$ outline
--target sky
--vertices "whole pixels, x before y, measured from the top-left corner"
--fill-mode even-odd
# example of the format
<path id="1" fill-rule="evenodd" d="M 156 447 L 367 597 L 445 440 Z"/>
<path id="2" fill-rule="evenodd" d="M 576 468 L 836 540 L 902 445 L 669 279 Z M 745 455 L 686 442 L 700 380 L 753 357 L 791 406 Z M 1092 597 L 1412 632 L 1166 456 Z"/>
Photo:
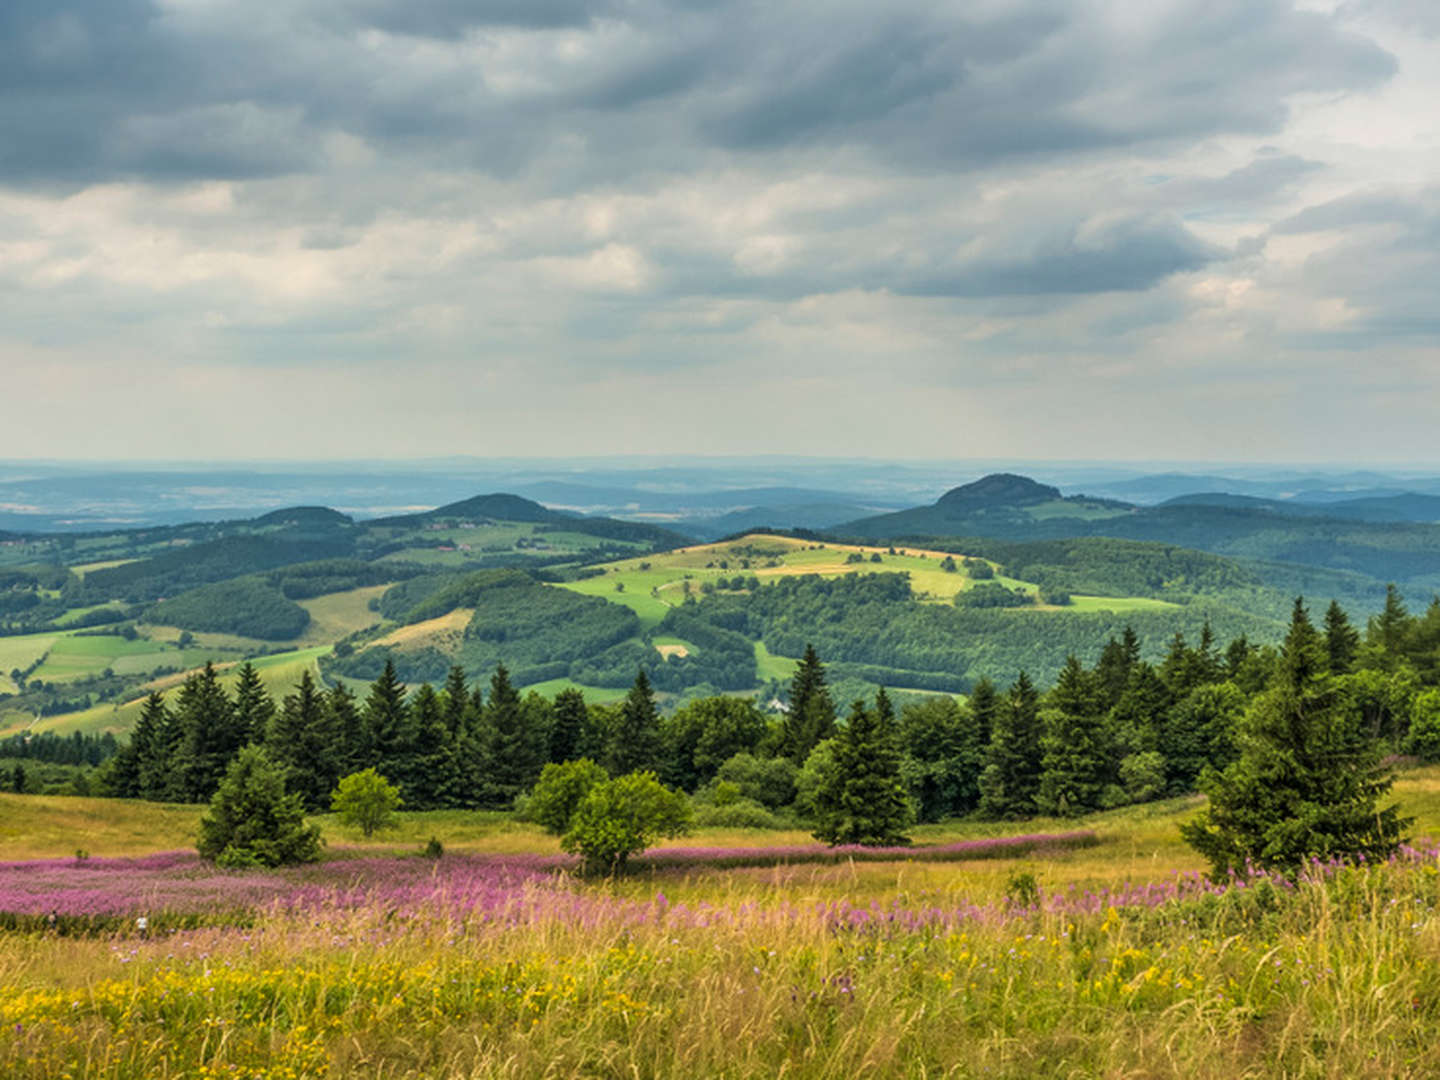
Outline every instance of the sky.
<path id="1" fill-rule="evenodd" d="M 842 457 L 1435 463 L 1440 449 L 1440 5 L 1428 0 L 968 0 L 964 3 L 755 0 L 4 0 L 0 19 L 0 458 L 365 459 L 462 455 L 797 454 Z"/>

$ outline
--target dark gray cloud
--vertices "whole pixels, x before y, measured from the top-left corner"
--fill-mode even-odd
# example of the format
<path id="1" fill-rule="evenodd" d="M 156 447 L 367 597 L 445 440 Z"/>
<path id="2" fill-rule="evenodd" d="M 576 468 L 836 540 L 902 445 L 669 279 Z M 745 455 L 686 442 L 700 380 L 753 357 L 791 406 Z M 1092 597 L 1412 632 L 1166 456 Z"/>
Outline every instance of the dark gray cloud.
<path id="1" fill-rule="evenodd" d="M 907 0 L 885 6 L 842 0 L 824 7 L 770 0 L 705 3 L 652 0 L 492 0 L 488 3 L 297 0 L 269 5 L 162 6 L 155 0 L 16 0 L 0 9 L 0 172 L 17 182 L 247 177 L 322 170 L 325 137 L 338 133 L 366 140 L 382 157 L 511 175 L 532 167 L 556 185 L 690 167 L 714 154 L 791 155 L 814 149 L 856 148 L 885 166 L 968 169 L 999 159 L 1279 128 L 1293 93 L 1373 87 L 1394 71 L 1388 54 L 1319 15 L 1297 12 L 1278 0 L 1176 0 L 1131 27 L 1121 5 L 1020 0 L 975 14 Z"/>

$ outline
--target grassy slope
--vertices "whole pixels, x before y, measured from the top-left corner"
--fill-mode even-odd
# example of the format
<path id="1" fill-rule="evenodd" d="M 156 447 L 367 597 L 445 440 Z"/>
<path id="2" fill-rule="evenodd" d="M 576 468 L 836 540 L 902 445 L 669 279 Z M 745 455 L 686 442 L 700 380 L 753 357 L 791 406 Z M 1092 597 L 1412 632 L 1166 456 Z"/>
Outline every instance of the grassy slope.
<path id="1" fill-rule="evenodd" d="M 1192 817 L 1204 800 L 1191 796 L 1073 819 L 1036 819 L 1016 823 L 954 822 L 918 827 L 911 833 L 917 844 L 1031 833 L 1091 829 L 1101 838 L 1099 846 L 1025 860 L 1045 888 L 1089 888 L 1121 881 L 1159 881 L 1178 871 L 1203 869 L 1204 862 L 1179 839 L 1178 824 Z M 0 794 L 0 859 L 63 857 L 82 847 L 95 855 L 138 854 L 189 846 L 201 808 L 112 800 Z M 453 851 L 510 853 L 556 851 L 554 838 L 508 814 L 439 811 L 401 814 L 401 828 L 366 841 L 357 833 L 340 828 L 331 815 L 318 817 L 329 843 L 387 853 L 412 851 L 433 835 Z M 909 864 L 898 887 L 894 865 L 880 863 L 803 871 L 865 884 L 868 896 L 881 885 L 922 891 L 961 884 L 978 900 L 1001 897 L 1015 863 L 1001 860 L 991 862 Z M 1416 818 L 1413 837 L 1440 837 L 1440 765 L 1401 772 L 1393 793 L 1405 813 Z M 708 846 L 765 846 L 812 842 L 806 831 L 705 829 L 678 843 Z M 698 900 L 715 885 L 715 875 L 698 874 L 666 883 L 666 893 L 675 901 Z M 772 871 L 726 871 L 721 876 L 745 879 L 773 875 Z M 641 879 L 620 887 L 653 892 L 654 882 Z"/>

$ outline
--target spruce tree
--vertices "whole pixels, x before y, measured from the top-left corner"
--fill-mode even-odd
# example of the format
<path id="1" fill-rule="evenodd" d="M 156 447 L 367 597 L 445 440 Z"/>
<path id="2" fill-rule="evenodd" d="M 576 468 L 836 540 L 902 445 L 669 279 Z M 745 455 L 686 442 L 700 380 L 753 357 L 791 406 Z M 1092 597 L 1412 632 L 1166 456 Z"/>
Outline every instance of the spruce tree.
<path id="1" fill-rule="evenodd" d="M 176 719 L 180 729 L 179 768 L 179 793 L 186 802 L 206 802 L 215 791 L 229 763 L 244 744 L 232 703 L 220 685 L 212 663 L 207 662 L 203 671 L 191 677 L 184 685 L 177 704 Z"/>
<path id="2" fill-rule="evenodd" d="M 835 710 L 826 683 L 824 668 L 813 646 L 807 644 L 791 683 L 787 712 L 782 726 L 781 753 L 801 766 L 815 745 L 835 734 Z"/>
<path id="3" fill-rule="evenodd" d="M 329 726 L 336 740 L 335 755 L 335 765 L 340 777 L 364 770 L 369 743 L 366 724 L 353 694 L 342 680 L 338 682 L 326 695 L 326 707 L 330 715 Z"/>
<path id="4" fill-rule="evenodd" d="M 910 842 L 905 832 L 914 819 L 901 774 L 901 762 L 893 711 L 883 688 L 877 696 L 875 709 L 867 709 L 863 701 L 854 702 L 846 723 L 834 739 L 834 771 L 816 798 L 816 838 L 830 844 L 896 845 Z"/>
<path id="5" fill-rule="evenodd" d="M 318 828 L 305 823 L 301 796 L 285 790 L 284 769 L 269 760 L 262 748 L 252 745 L 242 749 L 230 764 L 211 801 L 210 809 L 200 821 L 198 849 L 201 856 L 227 867 L 270 866 L 315 861 L 319 857 L 321 842 Z"/>
<path id="6" fill-rule="evenodd" d="M 1141 662 L 1132 667 L 1123 694 L 1109 713 L 1110 736 L 1120 755 L 1162 750 L 1162 734 L 1165 717 L 1174 701 L 1170 689 L 1151 665 Z"/>
<path id="7" fill-rule="evenodd" d="M 442 695 L 444 719 L 450 738 L 454 741 L 458 741 L 462 734 L 465 722 L 465 718 L 470 702 L 468 686 L 463 668 L 455 664 L 449 670 Z"/>
<path id="8" fill-rule="evenodd" d="M 408 715 L 407 688 L 400 680 L 392 660 L 387 659 L 381 674 L 371 685 L 363 709 L 363 728 L 365 736 L 361 765 L 365 767 L 376 767 L 383 773 L 390 776 L 390 763 L 408 736 Z"/>
<path id="9" fill-rule="evenodd" d="M 1330 672 L 1334 675 L 1344 675 L 1353 671 L 1360 647 L 1360 636 L 1337 601 L 1332 600 L 1325 614 L 1325 642 Z"/>
<path id="10" fill-rule="evenodd" d="M 664 749 L 652 687 L 644 671 L 640 670 L 616 717 L 616 725 L 611 732 L 606 764 L 613 775 L 622 775 L 639 770 L 657 770 L 664 765 Z"/>
<path id="11" fill-rule="evenodd" d="M 168 719 L 162 695 L 153 691 L 147 699 L 126 746 L 117 754 L 109 778 L 109 787 L 111 795 L 124 798 L 149 798 L 148 792 L 154 789 L 155 759 L 162 746 L 161 742 Z"/>
<path id="12" fill-rule="evenodd" d="M 582 693 L 578 690 L 571 688 L 563 690 L 556 696 L 554 704 L 554 721 L 552 726 L 548 757 L 551 762 L 560 763 L 577 759 L 579 747 L 584 736 L 589 713 Z"/>
<path id="13" fill-rule="evenodd" d="M 234 702 L 234 718 L 236 737 L 241 746 L 265 739 L 271 718 L 275 711 L 275 705 L 257 671 L 248 659 L 239 669 Z"/>
<path id="14" fill-rule="evenodd" d="M 973 809 L 978 800 L 978 781 L 984 747 L 973 710 L 960 705 L 950 696 L 936 696 L 923 702 L 905 706 L 901 713 L 900 736 L 903 752 L 902 769 L 907 788 L 916 806 L 919 821 L 932 822 Z"/>
<path id="15" fill-rule="evenodd" d="M 392 777 L 399 787 L 408 807 L 418 810 L 439 808 L 444 805 L 453 767 L 452 746 L 446 722 L 444 701 L 427 682 L 415 693 L 410 707 L 409 741 L 392 765 Z"/>
<path id="16" fill-rule="evenodd" d="M 983 758 L 984 749 L 989 744 L 996 715 L 1000 705 L 998 693 L 994 684 L 988 677 L 982 677 L 971 689 L 969 703 L 978 755 Z M 977 773 L 983 763 L 977 757 Z"/>
<path id="17" fill-rule="evenodd" d="M 1389 672 L 1394 670 L 1404 661 L 1406 640 L 1411 626 L 1411 618 L 1397 587 L 1392 583 L 1387 585 L 1385 604 L 1381 612 L 1369 620 L 1365 640 L 1365 666 Z"/>
<path id="18" fill-rule="evenodd" d="M 491 751 L 489 797 L 499 805 L 507 805 L 532 786 L 544 764 L 545 733 L 530 730 L 527 725 L 527 716 L 518 693 L 510 682 L 507 669 L 501 663 L 491 678 L 491 690 L 485 712 L 492 740 Z"/>
<path id="19" fill-rule="evenodd" d="M 1302 601 L 1297 598 L 1279 666 L 1266 690 L 1250 705 L 1236 733 L 1239 757 L 1221 773 L 1207 772 L 1200 783 L 1210 802 L 1197 819 L 1181 827 L 1184 838 L 1209 860 L 1217 877 L 1250 864 L 1293 871 L 1310 858 L 1384 859 L 1396 851 L 1411 820 L 1400 818 L 1397 806 L 1378 807 L 1394 781 L 1380 743 L 1366 736 L 1362 723 L 1331 675 L 1324 640 L 1311 624 Z"/>
<path id="20" fill-rule="evenodd" d="M 271 717 L 265 741 L 267 758 L 284 771 L 287 789 L 298 794 L 305 806 L 312 811 L 322 811 L 329 806 L 330 793 L 341 774 L 340 743 L 335 714 L 328 707 L 324 693 L 317 685 L 310 671 L 306 668 L 293 694 L 286 695 L 279 710 Z"/>
<path id="21" fill-rule="evenodd" d="M 1113 772 L 1101 699 L 1092 678 L 1071 654 L 1042 713 L 1045 729 L 1042 739 L 1042 766 L 1037 804 L 1043 811 L 1060 816 L 1073 815 L 1101 807 L 1104 789 Z"/>
<path id="22" fill-rule="evenodd" d="M 1036 812 L 1035 798 L 1038 793 L 1041 759 L 1039 705 L 1039 696 L 1025 672 L 1021 672 L 998 708 L 990 742 L 985 753 L 985 765 L 980 778 L 980 811 L 982 816 L 993 819 L 1025 817 Z"/>

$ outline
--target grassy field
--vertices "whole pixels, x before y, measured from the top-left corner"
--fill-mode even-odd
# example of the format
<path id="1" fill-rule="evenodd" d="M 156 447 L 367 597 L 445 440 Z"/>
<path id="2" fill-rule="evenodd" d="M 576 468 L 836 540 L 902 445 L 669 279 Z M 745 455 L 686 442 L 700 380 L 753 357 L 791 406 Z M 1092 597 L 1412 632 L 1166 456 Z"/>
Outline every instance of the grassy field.
<path id="1" fill-rule="evenodd" d="M 669 552 L 602 564 L 603 574 L 580 581 L 564 583 L 562 587 L 632 608 L 647 628 L 659 623 L 669 609 L 683 603 L 688 592 L 698 594 L 706 582 L 752 575 L 763 583 L 784 576 L 811 574 L 832 577 L 855 573 L 908 572 L 915 597 L 922 602 L 953 604 L 956 594 L 978 583 L 961 569 L 950 573 L 939 568 L 946 552 L 903 546 L 892 551 L 888 546 L 822 545 L 787 537 L 753 534 L 737 540 L 688 547 Z M 1070 608 L 1040 607 L 1041 611 L 1115 611 L 1154 610 L 1177 607 L 1167 602 L 1133 597 L 1115 598 L 1074 596 Z M 992 579 L 1010 588 L 1037 594 L 1038 585 L 999 575 Z M 863 561 L 846 561 L 857 554 Z"/>
<path id="2" fill-rule="evenodd" d="M 156 679 L 141 686 L 141 695 L 122 703 L 107 703 L 82 711 L 43 718 L 33 730 L 98 734 L 108 731 L 119 734 L 129 731 L 138 719 L 145 698 L 151 690 L 170 691 L 179 686 L 194 669 Z M 294 650 L 268 656 L 256 657 L 251 660 L 267 689 L 277 703 L 287 694 L 291 693 L 305 669 L 319 677 L 317 658 L 331 651 L 328 645 Z M 233 692 L 239 660 L 230 660 L 216 665 L 221 674 L 221 684 Z"/>
<path id="3" fill-rule="evenodd" d="M 96 935 L 0 932 L 0 1075 L 31 1078 L 248 1077 L 870 1077 L 1430 1077 L 1440 1071 L 1440 861 L 1426 852 L 1383 866 L 1327 872 L 1295 884 L 1263 878 L 1223 891 L 1182 873 L 1199 867 L 1175 830 L 1199 805 L 1187 799 L 1072 821 L 993 825 L 954 823 L 916 831 L 916 845 L 1076 827 L 1095 832 L 1092 847 L 940 860 L 921 847 L 882 861 L 814 861 L 800 850 L 773 865 L 724 869 L 735 848 L 804 844 L 803 833 L 703 830 L 685 860 L 609 881 L 579 881 L 556 869 L 555 839 L 499 813 L 404 814 L 400 830 L 367 842 L 322 816 L 330 860 L 310 870 L 223 875 L 183 859 L 169 875 L 226 896 L 291 896 L 290 906 L 256 905 L 241 922 L 182 929 L 148 904 L 166 874 L 69 859 L 81 847 L 93 856 L 183 848 L 200 808 L 0 795 L 0 858 L 59 857 L 47 873 L 90 889 L 110 875 L 135 911 L 151 911 L 151 928 L 139 933 L 129 917 Z M 1421 834 L 1440 832 L 1440 768 L 1405 772 L 1396 793 Z M 434 863 L 414 854 L 433 835 L 447 852 Z M 0 864 L 0 897 L 18 879 Z"/>
<path id="4" fill-rule="evenodd" d="M 24 670 L 47 653 L 60 636 L 54 633 L 0 637 L 0 692 L 14 693 L 17 689 L 9 674 L 14 670 Z"/>

